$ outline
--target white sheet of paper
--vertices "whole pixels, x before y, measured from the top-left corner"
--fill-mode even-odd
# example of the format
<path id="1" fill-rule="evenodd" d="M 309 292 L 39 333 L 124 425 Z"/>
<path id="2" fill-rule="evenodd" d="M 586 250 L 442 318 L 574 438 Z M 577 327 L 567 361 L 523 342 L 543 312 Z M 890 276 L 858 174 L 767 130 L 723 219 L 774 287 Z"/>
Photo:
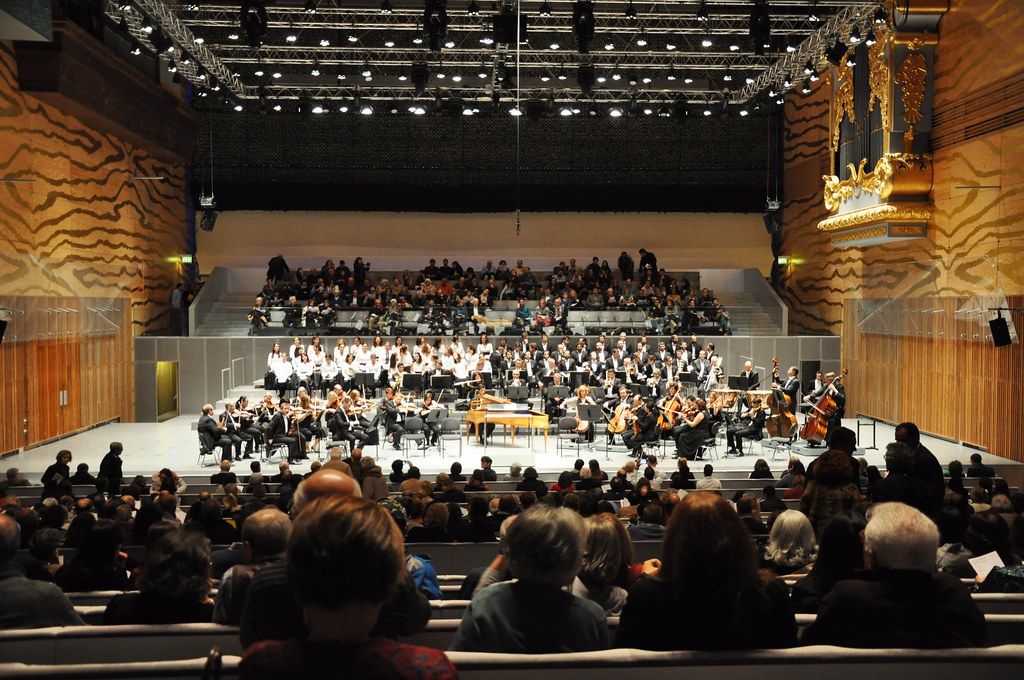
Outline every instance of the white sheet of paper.
<path id="1" fill-rule="evenodd" d="M 994 551 L 984 555 L 969 559 L 969 562 L 979 576 L 986 577 L 992 569 L 1005 566 L 997 552 Z"/>

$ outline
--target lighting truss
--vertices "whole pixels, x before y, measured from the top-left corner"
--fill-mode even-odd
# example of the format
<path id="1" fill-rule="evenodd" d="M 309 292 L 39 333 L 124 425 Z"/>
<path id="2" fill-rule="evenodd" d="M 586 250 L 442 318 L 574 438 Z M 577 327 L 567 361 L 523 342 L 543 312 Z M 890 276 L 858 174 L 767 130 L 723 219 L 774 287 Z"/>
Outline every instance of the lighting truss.
<path id="1" fill-rule="evenodd" d="M 874 10 L 878 7 L 878 1 L 861 1 L 851 3 L 823 22 L 820 28 L 803 41 L 794 52 L 786 52 L 761 73 L 752 83 L 745 86 L 737 93 L 736 98 L 739 102 L 746 102 L 761 92 L 773 86 L 783 89 L 782 80 L 788 74 L 797 73 L 802 74 L 804 67 L 809 60 L 819 69 L 822 65 L 825 51 L 834 43 L 837 37 L 845 39 L 854 27 L 859 27 L 864 35 L 870 29 Z M 794 80 L 793 87 L 803 78 Z M 775 30 L 773 17 L 773 35 Z"/>

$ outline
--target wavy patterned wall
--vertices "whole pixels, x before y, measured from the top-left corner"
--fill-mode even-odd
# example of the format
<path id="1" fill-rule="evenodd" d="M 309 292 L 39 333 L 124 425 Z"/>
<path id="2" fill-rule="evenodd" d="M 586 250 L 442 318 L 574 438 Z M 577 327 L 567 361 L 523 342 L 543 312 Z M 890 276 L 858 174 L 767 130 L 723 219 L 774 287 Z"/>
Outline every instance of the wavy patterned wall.
<path id="1" fill-rule="evenodd" d="M 177 265 L 165 259 L 185 250 L 185 168 L 157 161 L 148 151 L 96 130 L 19 90 L 13 45 L 0 42 L 0 306 L 16 309 L 0 350 L 0 453 L 9 452 L 111 419 L 134 420 L 133 335 L 162 328 L 167 322 L 168 295 L 177 277 Z M 164 176 L 161 182 L 132 180 L 133 176 Z"/>
<path id="2" fill-rule="evenodd" d="M 1010 304 L 1021 304 L 1024 294 L 1024 129 L 1021 113 L 1024 108 L 1024 41 L 1024 4 L 1016 0 L 957 0 L 942 22 L 935 66 L 933 151 L 935 174 L 932 197 L 936 208 L 927 239 L 864 248 L 834 249 L 815 226 L 824 216 L 821 175 L 829 168 L 826 134 L 829 114 L 826 79 L 808 97 L 794 96 L 786 104 L 784 232 L 777 252 L 802 260 L 781 270 L 777 288 L 791 307 L 791 332 L 843 334 L 843 359 L 850 369 L 851 411 L 893 421 L 913 419 L 926 431 L 985 447 L 1024 462 L 1024 429 L 1020 416 L 1024 395 L 1024 362 L 1020 345 L 997 349 L 980 333 L 963 332 L 952 338 L 869 334 L 858 329 L 851 301 L 862 298 L 910 297 L 949 315 L 972 296 L 993 293 L 998 285 L 1010 299 Z M 951 406 L 960 397 L 966 398 L 971 418 Z M 1022 315 L 1013 315 L 1021 330 Z"/>
<path id="3" fill-rule="evenodd" d="M 0 272 L 0 293 L 9 295 L 131 297 L 134 333 L 141 333 L 166 323 L 166 303 L 177 274 L 176 266 L 164 259 L 184 251 L 185 195 L 184 166 L 159 162 L 144 149 L 126 143 L 108 134 L 100 133 L 32 97 L 19 92 L 13 48 L 9 42 L 0 42 L 0 179 Z M 163 176 L 163 182 L 133 180 L 133 176 L 144 177 Z"/>

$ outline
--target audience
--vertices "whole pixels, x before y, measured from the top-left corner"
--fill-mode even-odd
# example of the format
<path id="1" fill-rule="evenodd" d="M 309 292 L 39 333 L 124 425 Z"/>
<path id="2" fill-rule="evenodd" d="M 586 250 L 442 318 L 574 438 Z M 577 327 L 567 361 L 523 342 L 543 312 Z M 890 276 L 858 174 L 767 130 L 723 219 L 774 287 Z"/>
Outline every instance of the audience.
<path id="1" fill-rule="evenodd" d="M 266 507 L 252 514 L 245 520 L 241 532 L 244 562 L 231 567 L 222 575 L 211 620 L 216 623 L 236 625 L 240 623 L 246 594 L 253 577 L 264 566 L 276 563 L 283 559 L 291 524 L 287 515 L 276 508 Z"/>
<path id="2" fill-rule="evenodd" d="M 125 590 L 128 584 L 128 575 L 126 569 L 127 555 L 122 551 L 123 537 L 121 530 L 113 520 L 101 519 L 93 522 L 89 530 L 84 533 L 77 545 L 77 553 L 73 559 L 58 570 L 54 576 L 54 581 L 65 592 L 76 592 L 102 590 Z"/>
<path id="3" fill-rule="evenodd" d="M 107 605 L 102 622 L 107 625 L 128 624 L 168 624 L 212 621 L 214 605 L 209 596 L 211 568 L 209 543 L 203 534 L 177 529 L 164 534 L 146 553 L 139 582 L 139 591 L 115 596 Z"/>
<path id="4" fill-rule="evenodd" d="M 0 608 L 0 630 L 57 626 L 76 626 L 84 623 L 64 593 L 54 584 L 26 578 L 22 569 L 14 562 L 21 543 L 21 528 L 17 521 L 7 513 L 0 513 L 0 600 L 3 604 Z"/>
<path id="5" fill-rule="evenodd" d="M 852 578 L 838 582 L 822 600 L 815 621 L 805 629 L 802 638 L 804 644 L 826 644 L 850 647 L 881 648 L 940 648 L 978 646 L 986 642 L 987 632 L 984 617 L 959 580 L 947 574 L 936 572 L 935 557 L 939 542 L 939 532 L 934 523 L 918 510 L 901 503 L 881 503 L 870 508 L 864 535 L 864 571 L 855 573 Z"/>
<path id="6" fill-rule="evenodd" d="M 763 556 L 763 566 L 777 575 L 786 575 L 807 570 L 808 565 L 816 560 L 817 546 L 814 530 L 806 516 L 795 510 L 785 510 L 775 520 L 769 535 L 767 546 Z"/>
<path id="7" fill-rule="evenodd" d="M 523 653 L 559 653 L 605 649 L 608 645 L 607 626 L 603 608 L 593 601 L 579 597 L 565 590 L 573 581 L 581 568 L 586 537 L 583 522 L 579 515 L 567 509 L 538 503 L 512 521 L 502 546 L 512 580 L 483 587 L 474 595 L 462 618 L 450 649 L 456 651 Z"/>
<path id="8" fill-rule="evenodd" d="M 809 574 L 794 585 L 792 592 L 792 600 L 795 611 L 802 613 L 816 613 L 822 597 L 830 592 L 832 588 L 837 582 L 851 577 L 855 571 L 863 568 L 863 546 L 861 534 L 866 524 L 863 514 L 853 511 L 845 511 L 834 515 L 825 528 L 819 545 L 817 557 L 812 566 Z"/>
<path id="9" fill-rule="evenodd" d="M 655 650 L 696 649 L 702 650 L 788 647 L 796 644 L 796 624 L 784 586 L 773 580 L 765 580 L 757 568 L 757 559 L 751 538 L 730 503 L 716 494 L 692 493 L 682 499 L 670 518 L 664 541 L 660 569 L 652 576 L 642 576 L 630 589 L 615 642 L 616 646 Z M 694 612 L 693 616 L 666 616 L 667 612 L 685 611 Z"/>
<path id="10" fill-rule="evenodd" d="M 336 494 L 315 498 L 296 519 L 288 545 L 286 561 L 290 583 L 302 609 L 309 635 L 299 639 L 262 641 L 249 648 L 240 663 L 239 676 L 244 680 L 277 680 L 284 677 L 456 678 L 456 671 L 441 651 L 402 644 L 373 633 L 385 603 L 391 600 L 399 584 L 406 578 L 401 534 L 389 515 L 372 501 Z"/>
<path id="11" fill-rule="evenodd" d="M 585 518 L 584 523 L 586 532 L 585 549 L 581 567 L 571 589 L 573 594 L 597 603 L 602 607 L 606 615 L 612 616 L 620 614 L 628 593 L 620 584 L 625 582 L 627 572 L 633 560 L 632 542 L 622 525 L 614 515 L 604 513 Z"/>

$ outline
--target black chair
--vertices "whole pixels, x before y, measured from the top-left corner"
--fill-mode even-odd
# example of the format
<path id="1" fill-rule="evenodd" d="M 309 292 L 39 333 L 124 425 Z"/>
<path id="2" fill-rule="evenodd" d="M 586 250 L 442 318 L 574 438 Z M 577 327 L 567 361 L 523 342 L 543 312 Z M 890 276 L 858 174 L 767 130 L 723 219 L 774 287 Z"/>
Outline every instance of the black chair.
<path id="1" fill-rule="evenodd" d="M 198 433 L 199 449 L 198 466 L 203 467 L 204 465 L 205 457 L 210 456 L 214 457 L 215 461 L 217 460 L 216 449 L 209 446 L 206 440 L 201 432 Z"/>

